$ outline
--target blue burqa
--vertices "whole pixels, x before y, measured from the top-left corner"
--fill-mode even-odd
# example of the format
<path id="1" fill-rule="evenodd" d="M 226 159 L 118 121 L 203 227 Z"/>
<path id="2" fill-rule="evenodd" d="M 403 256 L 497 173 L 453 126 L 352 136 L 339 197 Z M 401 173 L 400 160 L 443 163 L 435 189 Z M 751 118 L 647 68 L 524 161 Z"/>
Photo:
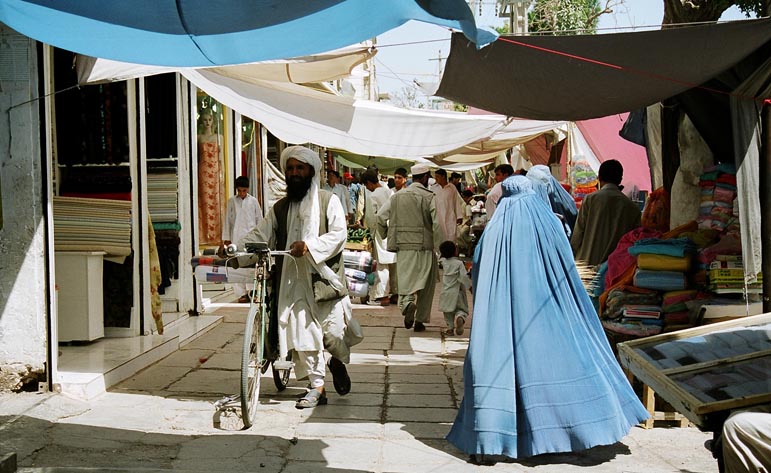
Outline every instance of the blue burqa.
<path id="1" fill-rule="evenodd" d="M 613 444 L 626 435 L 631 427 L 649 417 L 622 372 L 611 350 L 595 311 L 578 275 L 570 246 L 562 226 L 545 201 L 534 193 L 530 179 L 522 176 L 512 176 L 503 181 L 503 195 L 476 248 L 473 268 L 474 308 L 469 347 L 464 366 L 464 397 L 447 440 L 467 454 L 500 455 L 519 458 L 554 452 L 578 451 L 598 445 Z"/>

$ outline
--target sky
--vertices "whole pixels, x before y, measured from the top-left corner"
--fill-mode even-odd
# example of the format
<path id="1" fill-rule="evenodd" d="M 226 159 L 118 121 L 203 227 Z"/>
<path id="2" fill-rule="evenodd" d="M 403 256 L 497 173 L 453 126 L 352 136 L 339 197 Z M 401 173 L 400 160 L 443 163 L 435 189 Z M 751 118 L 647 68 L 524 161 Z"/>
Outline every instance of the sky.
<path id="1" fill-rule="evenodd" d="M 447 28 L 411 21 L 406 24 L 377 37 L 378 52 L 375 58 L 376 75 L 380 93 L 397 93 L 405 87 L 413 87 L 413 81 L 432 83 L 438 82 L 440 62 L 437 58 L 446 58 L 450 48 L 450 32 Z M 663 17 L 663 0 L 625 0 L 624 4 L 616 8 L 614 13 L 600 17 L 599 33 L 608 33 L 620 31 L 629 31 L 658 28 Z M 475 13 L 477 26 L 500 26 L 508 22 L 507 18 L 498 18 L 495 14 L 495 0 L 483 0 L 480 17 L 478 3 Z M 735 6 L 722 15 L 721 20 L 734 20 L 747 18 Z"/>

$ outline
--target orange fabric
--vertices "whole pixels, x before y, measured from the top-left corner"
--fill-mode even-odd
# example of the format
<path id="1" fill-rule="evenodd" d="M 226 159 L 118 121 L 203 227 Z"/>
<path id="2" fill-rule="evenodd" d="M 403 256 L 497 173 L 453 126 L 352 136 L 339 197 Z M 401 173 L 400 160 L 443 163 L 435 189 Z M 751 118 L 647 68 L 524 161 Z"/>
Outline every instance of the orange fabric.
<path id="1" fill-rule="evenodd" d="M 670 196 L 665 188 L 661 187 L 650 193 L 641 218 L 641 226 L 663 232 L 669 231 L 670 211 Z"/>

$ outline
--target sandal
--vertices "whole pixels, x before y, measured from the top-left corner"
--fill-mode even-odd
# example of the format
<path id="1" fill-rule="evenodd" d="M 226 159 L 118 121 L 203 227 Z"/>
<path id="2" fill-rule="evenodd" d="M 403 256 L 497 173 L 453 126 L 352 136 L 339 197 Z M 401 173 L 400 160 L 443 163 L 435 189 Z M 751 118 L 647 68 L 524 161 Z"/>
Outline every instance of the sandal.
<path id="1" fill-rule="evenodd" d="M 328 366 L 333 379 L 333 384 L 336 392 L 340 395 L 345 395 L 349 393 L 351 388 L 351 381 L 344 363 L 333 357 L 328 361 Z"/>
<path id="2" fill-rule="evenodd" d="M 327 397 L 325 392 L 321 392 L 316 389 L 311 389 L 306 395 L 297 401 L 295 406 L 297 410 L 298 409 L 313 408 L 319 405 L 327 405 Z"/>
<path id="3" fill-rule="evenodd" d="M 244 294 L 236 301 L 239 303 L 249 303 L 250 301 L 250 299 L 248 295 Z"/>

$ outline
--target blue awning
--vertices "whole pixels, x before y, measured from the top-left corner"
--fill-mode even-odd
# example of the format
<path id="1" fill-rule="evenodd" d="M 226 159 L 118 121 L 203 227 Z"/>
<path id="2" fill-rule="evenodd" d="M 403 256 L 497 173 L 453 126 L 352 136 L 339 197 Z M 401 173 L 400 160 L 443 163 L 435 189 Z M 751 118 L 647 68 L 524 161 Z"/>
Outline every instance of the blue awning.
<path id="1" fill-rule="evenodd" d="M 477 45 L 482 46 L 494 40 L 497 33 L 476 28 L 473 14 L 464 0 L 234 0 L 225 1 L 199 0 L 143 0 L 121 1 L 89 0 L 3 0 L 0 4 L 0 21 L 24 35 L 60 48 L 91 56 L 141 64 L 197 67 L 237 64 L 310 55 L 340 48 L 373 38 L 410 20 L 416 20 L 460 30 Z"/>

